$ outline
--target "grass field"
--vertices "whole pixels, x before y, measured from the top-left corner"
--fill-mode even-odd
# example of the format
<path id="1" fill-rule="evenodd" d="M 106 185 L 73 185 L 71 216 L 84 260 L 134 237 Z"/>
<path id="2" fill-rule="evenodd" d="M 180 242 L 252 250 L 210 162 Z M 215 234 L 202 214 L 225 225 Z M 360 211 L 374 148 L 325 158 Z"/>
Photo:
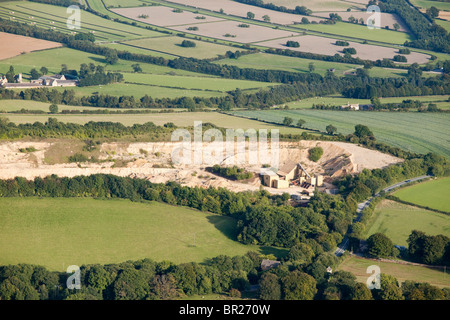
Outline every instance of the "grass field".
<path id="1" fill-rule="evenodd" d="M 154 202 L 148 203 L 134 203 L 127 200 L 97 200 L 89 198 L 0 198 L 0 265 L 26 263 L 42 265 L 52 270 L 64 270 L 68 265 L 103 264 L 150 258 L 157 261 L 168 260 L 177 263 L 193 261 L 201 262 L 208 258 L 223 254 L 232 256 L 244 254 L 249 251 L 277 253 L 281 250 L 243 245 L 234 240 L 235 220 L 228 217 L 209 214 L 183 207 L 176 207 Z"/>
<path id="2" fill-rule="evenodd" d="M 268 111 L 234 111 L 233 114 L 259 120 L 281 123 L 285 117 L 291 117 L 295 123 L 298 119 L 302 119 L 306 121 L 303 127 L 325 131 L 326 126 L 330 124 L 334 125 L 337 129 L 337 133 L 348 134 L 354 132 L 354 126 L 358 124 L 363 124 L 368 126 L 378 140 L 393 146 L 399 147 L 405 150 L 421 153 L 433 152 L 447 156 L 450 156 L 450 152 L 448 140 L 448 124 L 450 120 L 450 114 L 444 114 L 419 113 L 413 112 L 405 113 L 383 112 L 369 112 L 357 111 L 353 112 L 316 110 L 272 110 Z M 352 98 L 348 102 L 353 103 Z"/>
<path id="3" fill-rule="evenodd" d="M 357 281 L 361 282 L 365 284 L 370 274 L 366 273 L 368 267 L 372 265 L 379 265 L 381 273 L 392 275 L 398 280 L 400 285 L 406 280 L 410 280 L 418 282 L 427 282 L 433 285 L 441 288 L 446 287 L 450 287 L 450 272 L 448 268 L 446 273 L 439 269 L 419 266 L 398 264 L 386 262 L 381 262 L 354 257 L 350 257 L 340 264 L 338 269 L 353 273 L 357 277 Z"/>
<path id="4" fill-rule="evenodd" d="M 369 30 L 367 26 L 352 24 L 350 23 L 338 22 L 335 24 L 308 24 L 292 25 L 292 27 L 310 30 L 313 31 L 318 31 L 324 33 L 356 38 L 375 41 L 397 44 L 402 44 L 406 41 L 413 40 L 409 34 L 402 32 L 398 32 L 390 30 L 380 29 Z"/>
<path id="5" fill-rule="evenodd" d="M 186 48 L 181 46 L 181 44 L 184 39 L 180 37 L 172 36 L 167 37 L 149 38 L 145 39 L 133 40 L 124 43 L 127 44 L 142 48 L 149 50 L 155 50 L 178 56 L 191 57 L 199 59 L 214 58 L 220 55 L 224 55 L 228 51 L 236 51 L 228 46 L 203 41 L 189 40 L 196 44 L 196 46 L 192 48 Z"/>
<path id="6" fill-rule="evenodd" d="M 361 66 L 351 64 L 331 62 L 283 56 L 279 56 L 265 53 L 258 53 L 249 55 L 242 56 L 238 59 L 225 59 L 214 62 L 223 65 L 233 65 L 241 68 L 268 69 L 295 72 L 309 73 L 309 64 L 313 63 L 315 68 L 314 72 L 323 75 L 325 75 L 328 69 L 334 68 L 336 76 L 343 76 L 345 71 L 352 70 Z M 370 76 L 377 77 L 399 77 L 407 75 L 407 71 L 396 69 L 387 69 L 376 67 L 374 67 L 368 70 Z"/>
<path id="7" fill-rule="evenodd" d="M 39 3 L 20 1 L 14 1 L 10 2 L 0 2 L 0 17 L 8 19 L 13 16 L 15 21 L 28 23 L 32 22 L 36 23 L 36 26 L 42 27 L 47 29 L 53 27 L 58 31 L 66 33 L 72 32 L 72 30 L 67 28 L 67 20 L 70 15 L 66 13 L 66 7 L 49 5 Z M 81 29 L 77 32 L 95 32 L 96 40 L 120 40 L 147 37 L 161 36 L 161 33 L 145 29 L 123 24 L 108 20 L 87 12 L 82 11 Z M 9 14 L 12 10 L 15 14 Z M 30 19 L 31 15 L 34 18 Z"/>
<path id="8" fill-rule="evenodd" d="M 440 179 L 432 180 L 417 184 L 401 189 L 394 193 L 394 195 L 405 201 L 427 207 L 443 211 L 450 212 L 450 197 L 448 196 L 448 192 L 450 189 L 450 178 L 442 178 Z"/>
<path id="9" fill-rule="evenodd" d="M 335 105 L 343 105 L 349 102 L 361 104 L 369 104 L 371 103 L 369 99 L 350 99 L 340 96 L 326 96 L 324 97 L 316 97 L 304 99 L 303 100 L 286 103 L 291 109 L 310 109 L 314 104 Z M 398 103 L 408 99 L 421 101 L 426 104 L 427 103 L 435 103 L 441 105 L 442 103 L 442 108 L 450 108 L 450 102 L 446 101 L 442 101 L 447 97 L 443 96 L 436 95 L 434 96 L 426 96 L 404 97 L 392 97 L 380 98 L 381 103 Z"/>
<path id="10" fill-rule="evenodd" d="M 450 11 L 450 3 L 448 2 L 435 1 L 423 0 L 410 0 L 411 3 L 415 6 L 419 8 L 427 9 L 433 6 L 439 9 L 439 10 Z"/>
<path id="11" fill-rule="evenodd" d="M 175 125 L 183 127 L 193 126 L 195 121 L 199 121 L 212 123 L 219 127 L 238 129 L 247 129 L 252 128 L 256 130 L 265 129 L 269 130 L 274 129 L 279 129 L 281 133 L 301 134 L 304 130 L 297 128 L 292 128 L 268 124 L 253 120 L 243 118 L 239 118 L 214 112 L 188 112 L 186 113 L 147 114 L 103 115 L 50 115 L 59 121 L 82 124 L 92 121 L 106 121 L 119 122 L 125 125 L 130 126 L 134 124 L 141 124 L 150 121 L 158 125 L 162 125 L 168 122 L 173 122 Z M 49 115 L 30 115 L 8 114 L 4 115 L 12 122 L 17 123 L 33 123 L 37 121 L 44 123 L 48 120 Z"/>
<path id="12" fill-rule="evenodd" d="M 277 83 L 257 82 L 259 81 L 240 80 L 217 78 L 210 78 L 182 76 L 142 74 L 137 74 L 125 73 L 124 78 L 125 82 L 147 84 L 152 86 L 169 87 L 203 90 L 207 91 L 209 90 L 223 92 L 234 90 L 237 88 L 244 89 L 262 88 L 277 85 Z"/>
<path id="13" fill-rule="evenodd" d="M 412 230 L 419 230 L 424 232 L 428 235 L 433 235 L 442 234 L 450 237 L 450 216 L 443 214 L 403 204 L 388 200 L 384 200 L 377 206 L 367 229 L 367 237 L 378 232 L 382 233 L 389 237 L 395 245 L 408 246 L 406 241 Z M 444 197 L 445 190 L 439 191 Z"/>

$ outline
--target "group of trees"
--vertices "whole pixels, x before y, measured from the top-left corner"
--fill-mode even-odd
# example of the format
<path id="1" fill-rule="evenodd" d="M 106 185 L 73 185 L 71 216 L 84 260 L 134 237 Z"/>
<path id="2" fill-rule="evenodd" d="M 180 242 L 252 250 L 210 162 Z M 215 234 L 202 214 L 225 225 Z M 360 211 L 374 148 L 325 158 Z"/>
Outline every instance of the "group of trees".
<path id="1" fill-rule="evenodd" d="M 408 2 L 403 0 L 378 0 L 380 1 L 371 0 L 368 5 L 377 4 L 380 8 L 382 12 L 395 13 L 401 17 L 416 38 L 416 40 L 406 41 L 405 44 L 407 46 L 430 50 L 439 52 L 450 53 L 450 34 L 442 27 L 434 22 L 432 23 L 418 10 L 412 8 Z"/>
<path id="2" fill-rule="evenodd" d="M 417 262 L 432 265 L 441 265 L 450 266 L 450 238 L 446 236 L 442 235 L 429 236 L 422 232 L 417 230 L 413 230 L 407 239 L 408 247 L 408 255 L 410 259 Z"/>
<path id="3" fill-rule="evenodd" d="M 222 167 L 219 165 L 215 165 L 212 167 L 205 169 L 213 173 L 224 177 L 228 179 L 235 180 L 244 180 L 249 179 L 253 177 L 253 173 L 249 172 L 247 172 L 244 168 L 240 168 L 236 166 L 228 167 Z"/>
<path id="4" fill-rule="evenodd" d="M 375 169 L 371 170 L 365 169 L 358 175 L 348 175 L 336 181 L 335 182 L 340 192 L 347 195 L 346 199 L 358 203 L 377 193 L 386 187 L 400 181 L 428 174 L 436 176 L 447 176 L 450 172 L 450 164 L 446 158 L 436 154 L 430 153 L 421 157 L 417 155 L 410 155 L 405 161 L 400 164 L 396 164 L 382 169 Z"/>

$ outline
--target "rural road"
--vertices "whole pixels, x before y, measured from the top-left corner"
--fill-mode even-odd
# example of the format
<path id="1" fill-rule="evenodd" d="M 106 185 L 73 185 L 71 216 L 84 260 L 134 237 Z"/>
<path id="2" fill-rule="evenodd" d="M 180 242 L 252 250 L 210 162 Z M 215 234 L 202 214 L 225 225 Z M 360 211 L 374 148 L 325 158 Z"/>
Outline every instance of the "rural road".
<path id="1" fill-rule="evenodd" d="M 425 175 L 419 177 L 408 179 L 390 186 L 383 189 L 385 193 L 389 192 L 394 189 L 402 186 L 409 183 L 421 180 L 433 177 L 429 175 Z M 362 212 L 371 202 L 374 199 L 380 195 L 380 191 L 378 193 L 367 200 L 363 202 L 358 204 L 357 211 L 357 216 L 354 220 L 353 223 L 360 221 Z M 347 247 L 349 242 L 348 235 L 351 231 L 351 225 L 346 235 L 343 240 L 336 249 L 334 253 L 337 256 L 341 256 L 345 251 Z"/>

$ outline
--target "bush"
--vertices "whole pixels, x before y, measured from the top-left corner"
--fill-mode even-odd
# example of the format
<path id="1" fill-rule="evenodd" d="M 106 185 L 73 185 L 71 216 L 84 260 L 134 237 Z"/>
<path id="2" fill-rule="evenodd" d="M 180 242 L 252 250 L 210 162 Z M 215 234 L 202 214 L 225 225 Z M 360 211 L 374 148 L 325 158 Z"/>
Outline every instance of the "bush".
<path id="1" fill-rule="evenodd" d="M 296 48 L 300 47 L 300 46 L 299 42 L 295 41 L 287 41 L 286 44 L 287 47 L 292 47 Z"/>
<path id="2" fill-rule="evenodd" d="M 323 149 L 320 147 L 314 147 L 309 150 L 309 159 L 312 161 L 316 162 L 320 159 L 323 154 Z"/>
<path id="3" fill-rule="evenodd" d="M 192 41 L 187 40 L 183 40 L 183 42 L 181 44 L 182 47 L 196 47 L 196 43 Z"/>

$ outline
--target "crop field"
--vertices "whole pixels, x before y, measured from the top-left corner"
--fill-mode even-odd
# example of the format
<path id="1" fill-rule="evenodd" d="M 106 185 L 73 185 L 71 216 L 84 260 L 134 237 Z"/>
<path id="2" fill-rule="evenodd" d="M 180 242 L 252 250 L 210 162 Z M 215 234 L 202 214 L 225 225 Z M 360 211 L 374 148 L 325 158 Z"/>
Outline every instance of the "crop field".
<path id="1" fill-rule="evenodd" d="M 306 0 L 271 0 L 270 2 L 276 5 L 280 6 L 284 6 L 288 8 L 294 8 L 297 6 L 304 6 L 313 11 L 313 12 L 328 11 L 341 11 L 349 9 L 347 8 L 358 9 L 364 9 L 368 2 L 369 1 L 363 0 L 358 0 L 356 1 L 352 0 L 348 1 L 344 0 L 316 0 L 312 1 Z"/>
<path id="2" fill-rule="evenodd" d="M 365 11 L 354 11 L 346 12 L 348 11 L 339 12 L 335 11 L 315 13 L 315 15 L 320 16 L 325 18 L 329 18 L 329 13 L 337 13 L 341 17 L 343 21 L 348 21 L 349 18 L 352 17 L 358 20 L 363 19 L 364 24 L 368 25 L 368 20 L 372 14 Z M 394 30 L 394 23 L 399 25 L 398 31 L 408 32 L 408 28 L 401 18 L 394 14 L 387 13 L 381 12 L 380 17 L 381 28 L 385 28 L 387 26 L 389 29 Z M 371 31 L 377 31 L 377 30 L 367 30 L 367 32 L 374 33 Z M 387 41 L 385 39 L 379 41 Z M 383 30 L 378 30 L 379 32 Z"/>
<path id="3" fill-rule="evenodd" d="M 443 269 L 436 268 L 402 264 L 376 261 L 360 258 L 356 256 L 348 257 L 345 261 L 340 264 L 338 269 L 341 270 L 350 272 L 356 276 L 358 281 L 365 284 L 369 275 L 367 272 L 367 268 L 372 265 L 379 265 L 381 273 L 392 275 L 398 280 L 400 285 L 403 281 L 410 280 L 420 282 L 427 282 L 433 285 L 441 288 L 446 287 L 450 287 L 450 272 L 447 267 L 446 274 Z"/>
<path id="4" fill-rule="evenodd" d="M 394 193 L 394 195 L 405 201 L 419 205 L 443 211 L 450 212 L 450 198 L 447 193 L 450 188 L 450 178 L 443 178 L 424 182 L 407 187 L 401 189 Z"/>
<path id="5" fill-rule="evenodd" d="M 343 47 L 335 45 L 336 39 L 322 37 L 309 35 L 303 35 L 305 36 L 290 37 L 290 38 L 270 40 L 257 43 L 258 45 L 281 49 L 286 49 L 286 43 L 288 40 L 293 41 L 297 41 L 301 46 L 297 48 L 288 48 L 293 51 L 308 52 L 318 54 L 333 55 L 338 54 L 343 55 L 342 51 Z M 398 54 L 398 49 L 394 48 L 377 46 L 373 45 L 357 43 L 358 42 L 349 42 L 349 47 L 356 48 L 356 53 L 354 56 L 362 59 L 375 61 L 381 58 L 387 58 L 391 59 Z M 409 63 L 415 63 L 423 64 L 429 61 L 429 56 L 425 54 L 415 52 L 411 52 L 407 57 Z"/>
<path id="6" fill-rule="evenodd" d="M 295 22 L 300 22 L 304 16 L 300 15 L 281 12 L 235 2 L 231 0 L 171 0 L 170 2 L 197 8 L 205 9 L 211 11 L 218 12 L 222 9 L 225 14 L 240 17 L 247 17 L 247 12 L 251 12 L 255 14 L 254 20 L 263 21 L 263 16 L 268 15 L 270 18 L 270 22 L 285 25 L 292 24 Z M 322 19 L 308 16 L 309 21 L 319 21 Z"/>
<path id="7" fill-rule="evenodd" d="M 144 2 L 141 0 L 103 0 L 104 3 L 106 7 L 134 7 L 141 6 Z"/>
<path id="8" fill-rule="evenodd" d="M 38 115 L 16 114 L 7 114 L 3 115 L 16 124 L 22 123 L 47 122 L 50 116 L 57 119 L 62 122 L 84 124 L 90 121 L 104 121 L 119 122 L 125 125 L 130 126 L 134 124 L 142 124 L 150 121 L 158 125 L 163 125 L 169 122 L 173 122 L 176 126 L 185 127 L 193 126 L 195 121 L 201 121 L 204 123 L 211 123 L 219 127 L 245 130 L 251 128 L 257 130 L 264 129 L 271 130 L 278 129 L 281 134 L 300 134 L 305 130 L 297 128 L 280 126 L 243 118 L 238 118 L 224 114 L 220 114 L 213 112 L 187 112 L 185 113 L 170 113 L 146 114 L 96 115 Z"/>
<path id="9" fill-rule="evenodd" d="M 152 55 L 151 50 L 155 50 L 176 56 L 193 57 L 198 59 L 213 58 L 217 57 L 219 55 L 225 55 L 226 52 L 231 50 L 234 51 L 232 47 L 203 41 L 189 40 L 195 43 L 195 47 L 186 48 L 181 46 L 181 44 L 184 39 L 180 37 L 165 37 L 142 39 L 124 42 L 124 44 L 130 45 L 147 50 L 148 54 Z M 130 51 L 128 48 L 132 49 L 134 47 L 127 47 L 120 49 Z"/>
<path id="10" fill-rule="evenodd" d="M 33 23 L 37 26 L 45 28 L 55 28 L 55 30 L 66 33 L 72 32 L 72 30 L 67 28 L 67 20 L 69 16 L 66 12 L 66 8 L 59 6 L 48 5 L 39 3 L 18 1 L 12 2 L 4 2 L 0 3 L 0 17 L 7 19 L 14 17 L 14 21 L 29 23 Z M 93 31 L 97 40 L 120 40 L 147 37 L 160 36 L 161 33 L 119 23 L 99 17 L 93 14 L 86 12 L 82 12 L 81 25 L 80 31 L 87 33 Z M 14 15 L 9 13 L 14 11 Z"/>
<path id="11" fill-rule="evenodd" d="M 340 96 L 326 96 L 324 97 L 316 97 L 290 102 L 283 105 L 288 105 L 290 109 L 311 109 L 313 105 L 321 104 L 333 106 L 338 105 L 344 105 L 350 102 L 354 103 L 363 104 L 370 104 L 370 99 L 350 99 Z M 426 96 L 404 97 L 388 97 L 380 99 L 381 103 L 399 103 L 405 100 L 416 100 L 421 101 L 424 103 L 434 103 L 438 104 L 446 105 L 450 108 L 450 102 L 442 101 L 447 97 L 438 95 L 436 96 Z"/>
<path id="12" fill-rule="evenodd" d="M 28 110 L 36 111 L 41 110 L 39 111 L 49 112 L 49 107 L 51 103 L 47 102 L 42 102 L 30 100 L 1 100 L 0 103 L 0 116 L 9 117 L 9 114 L 1 114 L 7 112 L 19 111 L 23 109 Z M 60 112 L 64 110 L 87 110 L 91 111 L 96 110 L 105 110 L 116 111 L 109 108 L 96 107 L 82 106 L 77 106 L 61 104 L 57 104 L 58 106 L 58 111 Z M 168 110 L 155 108 L 149 109 L 145 108 L 141 108 L 138 110 L 146 110 L 155 111 Z M 120 111 L 135 111 L 136 109 L 121 108 Z M 178 112 L 186 111 L 188 109 L 178 108 L 175 110 Z M 49 117 L 55 115 L 48 115 Z"/>
<path id="13" fill-rule="evenodd" d="M 62 46 L 58 43 L 34 38 L 12 34 L 0 32 L 0 42 L 10 44 L 7 46 L 2 46 L 0 53 L 0 60 L 9 58 L 32 51 L 43 50 Z"/>
<path id="14" fill-rule="evenodd" d="M 174 13 L 173 8 L 162 6 L 150 6 L 148 7 L 126 8 L 111 9 L 112 11 L 120 15 L 142 22 L 165 27 L 180 25 L 187 25 L 201 22 L 201 24 L 225 20 L 211 16 L 201 15 L 189 11 L 175 12 Z M 205 17 L 199 21 L 199 16 Z"/>
<path id="15" fill-rule="evenodd" d="M 183 207 L 177 207 L 155 202 L 147 203 L 134 203 L 127 200 L 99 200 L 88 198 L 0 198 L 0 265 L 26 263 L 42 265 L 52 270 L 64 270 L 70 265 L 119 263 L 128 260 L 150 258 L 158 261 L 167 260 L 177 263 L 194 261 L 201 262 L 208 258 L 222 254 L 234 256 L 244 254 L 249 251 L 260 251 L 265 249 L 260 247 L 243 245 L 235 241 L 234 233 L 236 221 L 229 217 L 213 215 Z"/>
<path id="16" fill-rule="evenodd" d="M 279 123 L 282 123 L 284 117 L 290 117 L 294 119 L 294 123 L 299 119 L 305 120 L 304 128 L 325 131 L 325 127 L 330 124 L 334 125 L 337 129 L 337 133 L 349 134 L 354 132 L 354 125 L 361 124 L 367 125 L 374 134 L 378 141 L 410 151 L 414 152 L 423 153 L 434 152 L 441 155 L 450 156 L 450 151 L 447 137 L 448 125 L 450 118 L 449 114 L 375 112 L 353 111 L 299 110 L 271 110 L 267 111 L 234 111 L 232 114 L 249 118 Z M 347 100 L 352 103 L 352 99 Z"/>
<path id="17" fill-rule="evenodd" d="M 411 206 L 388 200 L 383 200 L 376 208 L 372 218 L 366 230 L 367 237 L 375 233 L 383 233 L 391 239 L 395 245 L 408 246 L 406 241 L 412 230 L 419 230 L 424 232 L 428 235 L 433 235 L 442 234 L 450 237 L 450 216 L 448 215 Z M 446 192 L 439 192 L 443 194 Z"/>

